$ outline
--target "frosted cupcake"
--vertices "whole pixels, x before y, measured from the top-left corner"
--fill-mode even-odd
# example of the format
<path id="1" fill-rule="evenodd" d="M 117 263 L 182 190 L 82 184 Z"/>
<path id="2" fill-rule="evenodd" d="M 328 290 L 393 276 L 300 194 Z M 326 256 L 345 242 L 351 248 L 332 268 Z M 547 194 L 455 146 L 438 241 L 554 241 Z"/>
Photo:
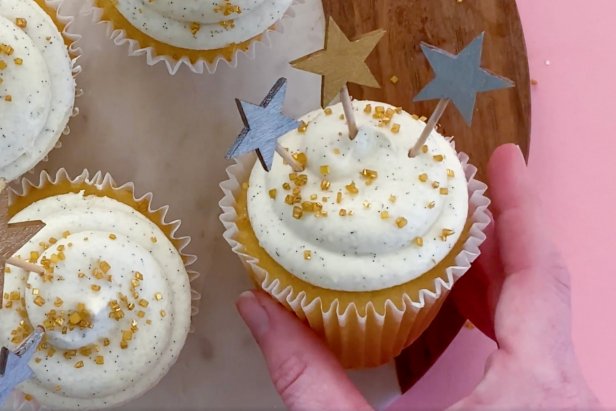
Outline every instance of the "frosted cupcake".
<path id="1" fill-rule="evenodd" d="M 0 344 L 14 349 L 38 324 L 44 326 L 46 335 L 30 365 L 35 376 L 20 386 L 26 398 L 51 409 L 97 409 L 121 405 L 140 396 L 156 385 L 176 361 L 187 337 L 191 320 L 191 286 L 187 268 L 195 259 L 182 251 L 190 239 L 175 237 L 179 222 L 165 223 L 166 208 L 154 210 L 150 207 L 150 195 L 136 200 L 131 185 L 116 187 L 108 176 L 104 178 L 99 174 L 88 180 L 86 173 L 75 180 L 70 180 L 62 171 L 54 181 L 45 175 L 42 185 L 35 187 L 26 186 L 25 195 L 16 197 L 11 207 L 12 222 L 43 220 L 46 227 L 18 251 L 17 256 L 46 268 L 46 275 L 29 273 L 10 265 L 5 275 L 4 306 L 0 313 Z"/>
<path id="2" fill-rule="evenodd" d="M 245 264 L 256 284 L 292 310 L 320 334 L 347 367 L 375 366 L 390 360 L 419 336 L 434 318 L 452 285 L 470 266 L 484 237 L 481 231 L 489 221 L 485 212 L 489 200 L 482 196 L 486 186 L 472 179 L 476 169 L 467 165 L 467 156 L 457 153 L 449 141 L 434 131 L 418 157 L 409 159 L 407 153 L 417 140 L 425 126 L 418 118 L 386 104 L 368 101 L 354 103 L 360 133 L 350 141 L 341 104 L 308 114 L 299 128 L 280 138 L 279 143 L 290 150 L 304 166 L 304 171 L 296 174 L 277 156 L 269 174 L 253 160 L 245 160 L 228 170 L 232 179 L 222 185 L 226 195 L 221 204 L 225 210 L 222 219 L 227 229 L 225 236 Z"/>
<path id="3" fill-rule="evenodd" d="M 213 73 L 220 59 L 234 65 L 238 51 L 247 51 L 254 42 L 258 41 L 284 17 L 293 0 L 186 0 L 173 2 L 160 0 L 92 0 L 95 7 L 94 19 L 107 22 L 113 30 L 112 37 L 115 43 L 119 45 L 129 42 L 129 55 L 146 54 L 149 65 L 164 61 L 171 74 L 175 73 L 182 64 L 186 64 L 195 72 L 202 73 L 204 68 Z"/>
<path id="4" fill-rule="evenodd" d="M 73 76 L 78 70 L 73 61 L 74 55 L 69 54 L 69 48 L 76 37 L 67 34 L 65 29 L 71 20 L 57 15 L 54 7 L 59 3 L 29 0 L 0 0 L 0 119 L 0 178 L 10 181 L 33 168 L 56 146 L 73 112 L 75 95 L 75 82 Z"/>

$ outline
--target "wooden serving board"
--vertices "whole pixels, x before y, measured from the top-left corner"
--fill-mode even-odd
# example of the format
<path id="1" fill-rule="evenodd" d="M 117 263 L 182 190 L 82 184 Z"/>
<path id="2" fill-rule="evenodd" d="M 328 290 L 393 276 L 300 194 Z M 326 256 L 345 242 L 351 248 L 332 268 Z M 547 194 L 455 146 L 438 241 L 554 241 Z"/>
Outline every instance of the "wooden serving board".
<path id="1" fill-rule="evenodd" d="M 344 31 L 352 38 L 378 28 L 385 28 L 388 33 L 367 61 L 383 88 L 375 89 L 351 85 L 350 92 L 354 98 L 381 101 L 402 107 L 407 111 L 429 117 L 437 102 L 415 104 L 411 100 L 434 76 L 420 48 L 420 43 L 424 41 L 454 53 L 458 52 L 481 32 L 485 31 L 483 67 L 516 81 L 516 88 L 479 95 L 472 127 L 467 126 L 459 113 L 450 105 L 441 121 L 441 133 L 455 137 L 456 147 L 470 155 L 472 163 L 479 168 L 478 178 L 485 180 L 487 160 L 494 149 L 503 143 L 517 143 L 527 156 L 529 151 L 531 110 L 529 69 L 524 36 L 515 0 L 323 0 L 325 15 L 333 17 Z M 404 392 L 430 368 L 455 337 L 465 321 L 452 304 L 446 303 L 439 316 L 425 334 L 399 357 L 398 376 Z M 398 84 L 392 84 L 391 76 L 398 76 Z"/>

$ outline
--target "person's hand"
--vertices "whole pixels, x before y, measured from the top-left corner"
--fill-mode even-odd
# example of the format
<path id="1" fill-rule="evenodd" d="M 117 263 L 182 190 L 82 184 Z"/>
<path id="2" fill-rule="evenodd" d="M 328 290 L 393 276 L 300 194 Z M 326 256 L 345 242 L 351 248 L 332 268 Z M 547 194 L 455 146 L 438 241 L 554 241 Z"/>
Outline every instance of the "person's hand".
<path id="1" fill-rule="evenodd" d="M 471 395 L 452 406 L 452 410 L 473 409 L 596 409 L 599 404 L 583 378 L 572 346 L 569 275 L 562 258 L 551 241 L 540 214 L 539 200 L 518 146 L 508 145 L 498 148 L 491 158 L 488 171 L 495 223 L 488 230 L 488 241 L 484 244 L 480 258 L 454 288 L 452 296 L 460 310 L 488 335 L 495 337 L 499 347 L 488 360 L 484 378 Z M 264 354 L 274 384 L 286 406 L 291 410 L 368 410 L 372 408 L 347 377 L 342 367 L 320 339 L 298 319 L 262 292 L 245 292 L 237 301 L 238 309 Z"/>

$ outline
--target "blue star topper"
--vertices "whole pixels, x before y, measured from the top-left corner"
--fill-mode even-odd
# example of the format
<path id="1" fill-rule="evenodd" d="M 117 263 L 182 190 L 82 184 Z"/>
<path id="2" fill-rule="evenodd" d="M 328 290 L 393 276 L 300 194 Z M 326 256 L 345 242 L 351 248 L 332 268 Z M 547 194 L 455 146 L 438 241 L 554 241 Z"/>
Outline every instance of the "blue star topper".
<path id="1" fill-rule="evenodd" d="M 259 160 L 266 171 L 270 171 L 273 162 L 274 154 L 277 148 L 279 138 L 290 131 L 299 127 L 299 121 L 285 116 L 282 112 L 286 91 L 286 78 L 280 78 L 269 92 L 260 105 L 256 105 L 235 99 L 245 127 L 225 157 L 228 159 L 240 156 L 256 150 Z"/>
<path id="2" fill-rule="evenodd" d="M 32 358 L 44 334 L 42 327 L 38 327 L 13 353 L 3 346 L 0 352 L 0 406 L 5 402 L 13 390 L 21 383 L 29 379 L 33 373 L 28 364 Z"/>
<path id="3" fill-rule="evenodd" d="M 513 87 L 515 85 L 511 80 L 493 74 L 486 70 L 481 68 L 481 61 L 484 33 L 482 33 L 457 55 L 452 54 L 425 43 L 421 45 L 423 51 L 435 73 L 436 77 L 415 97 L 414 101 L 423 101 L 437 99 L 447 99 L 452 101 L 464 118 L 468 125 L 472 124 L 473 115 L 477 93 Z"/>

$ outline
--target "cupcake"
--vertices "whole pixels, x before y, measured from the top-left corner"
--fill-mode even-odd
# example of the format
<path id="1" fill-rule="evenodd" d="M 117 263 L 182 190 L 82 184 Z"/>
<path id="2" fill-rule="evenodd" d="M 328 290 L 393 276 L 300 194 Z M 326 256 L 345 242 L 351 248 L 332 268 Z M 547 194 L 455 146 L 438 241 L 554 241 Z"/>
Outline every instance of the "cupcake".
<path id="1" fill-rule="evenodd" d="M 14 197 L 10 209 L 11 223 L 41 219 L 47 225 L 17 252 L 17 256 L 44 267 L 46 274 L 29 273 L 9 265 L 5 274 L 4 305 L 0 311 L 0 344 L 14 350 L 39 324 L 45 328 L 45 336 L 30 364 L 35 376 L 20 386 L 27 400 L 36 401 L 45 409 L 98 409 L 121 405 L 144 394 L 160 381 L 177 359 L 187 337 L 191 321 L 191 301 L 199 296 L 192 296 L 190 280 L 195 276 L 186 269 L 196 259 L 182 252 L 190 240 L 175 235 L 179 222 L 165 222 L 167 208 L 151 209 L 151 195 L 135 198 L 132 183 L 117 187 L 110 177 L 97 174 L 90 179 L 86 172 L 72 181 L 62 170 L 54 179 L 43 173 L 40 185 L 23 184 L 24 192 Z"/>
<path id="2" fill-rule="evenodd" d="M 129 55 L 147 54 L 147 63 L 151 65 L 161 61 L 165 62 L 170 73 L 174 75 L 182 64 L 188 65 L 193 72 L 202 73 L 205 66 L 209 72 L 214 72 L 219 60 L 223 60 L 230 64 L 234 64 L 237 53 L 241 51 L 247 52 L 252 44 L 262 39 L 265 33 L 273 29 L 277 22 L 283 18 L 291 5 L 292 0 L 187 0 L 174 2 L 159 0 L 92 0 L 94 8 L 94 20 L 109 22 L 110 33 L 116 44 L 129 43 Z"/>
<path id="3" fill-rule="evenodd" d="M 80 70 L 75 65 L 76 51 L 72 46 L 77 37 L 67 34 L 66 28 L 72 19 L 59 16 L 56 11 L 57 1 L 31 0 L 0 0 L 0 119 L 0 178 L 10 181 L 35 167 L 58 144 L 60 136 L 67 130 L 67 124 L 74 111 L 75 89 L 73 74 Z"/>
<path id="4" fill-rule="evenodd" d="M 478 247 L 485 238 L 482 232 L 489 220 L 486 211 L 489 201 L 483 195 L 487 187 L 473 179 L 476 169 L 467 164 L 468 156 L 456 153 L 451 141 L 434 131 L 418 156 L 409 159 L 407 154 L 427 125 L 417 117 L 386 104 L 368 101 L 354 103 L 359 134 L 351 141 L 340 104 L 305 115 L 299 128 L 286 134 L 278 140 L 304 165 L 304 172 L 295 173 L 277 156 L 269 173 L 253 158 L 241 160 L 227 171 L 231 179 L 221 185 L 226 196 L 221 202 L 226 239 L 239 256 L 257 285 L 304 320 L 324 339 L 346 367 L 355 368 L 377 366 L 390 360 L 421 335 L 435 316 L 456 279 L 466 271 L 479 252 Z"/>

